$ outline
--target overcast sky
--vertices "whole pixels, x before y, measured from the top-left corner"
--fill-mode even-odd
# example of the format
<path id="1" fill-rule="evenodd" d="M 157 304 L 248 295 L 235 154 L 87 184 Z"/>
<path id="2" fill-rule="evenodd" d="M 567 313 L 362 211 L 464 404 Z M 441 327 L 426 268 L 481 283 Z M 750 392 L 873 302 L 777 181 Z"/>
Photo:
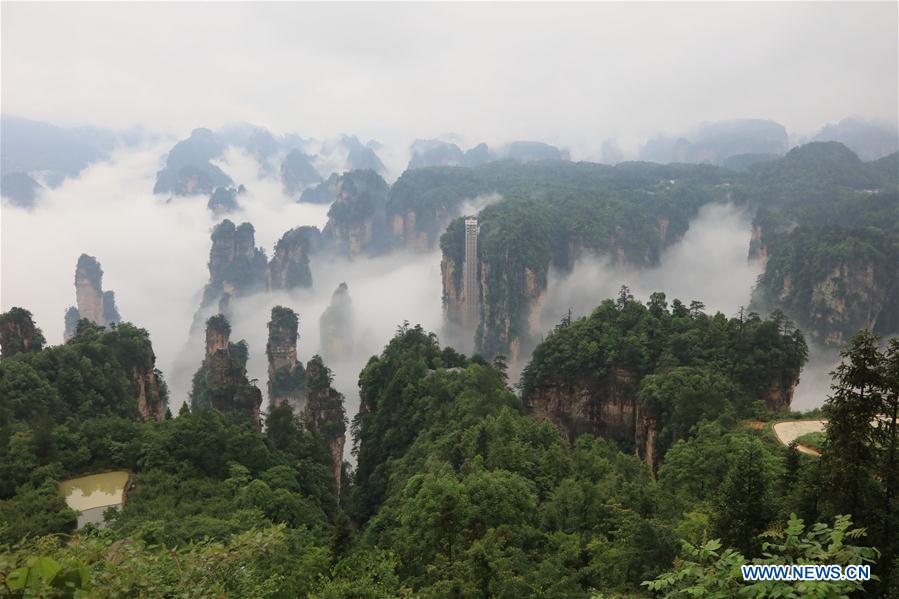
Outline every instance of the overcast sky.
<path id="1" fill-rule="evenodd" d="M 50 4 L 2 2 L 2 112 L 67 125 L 90 124 L 123 128 L 138 124 L 183 136 L 193 128 L 246 120 L 276 130 L 321 137 L 349 132 L 390 142 L 457 132 L 476 140 L 540 139 L 573 146 L 606 137 L 646 137 L 659 130 L 680 131 L 698 122 L 741 117 L 772 118 L 794 132 L 808 132 L 852 114 L 895 122 L 897 106 L 897 3 L 784 3 L 478 4 L 172 4 Z"/>

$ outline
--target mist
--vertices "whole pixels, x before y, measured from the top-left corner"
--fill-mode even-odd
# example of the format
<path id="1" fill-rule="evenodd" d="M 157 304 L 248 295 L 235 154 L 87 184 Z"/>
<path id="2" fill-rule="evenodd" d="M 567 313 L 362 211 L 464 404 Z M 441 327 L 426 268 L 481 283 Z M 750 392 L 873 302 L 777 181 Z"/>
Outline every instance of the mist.
<path id="1" fill-rule="evenodd" d="M 616 297 L 622 285 L 627 286 L 634 297 L 645 302 L 654 291 L 665 292 L 669 303 L 677 297 L 687 304 L 692 300 L 703 301 L 709 314 L 720 311 L 729 317 L 736 315 L 741 306 L 748 306 L 752 287 L 761 272 L 760 264 L 747 261 L 752 218 L 738 207 L 726 204 L 709 204 L 702 208 L 681 241 L 669 247 L 661 254 L 659 266 L 643 269 L 614 264 L 605 256 L 586 255 L 579 259 L 570 273 L 560 273 L 554 269 L 550 269 L 546 302 L 541 312 L 542 330 L 551 330 L 571 308 L 573 317 L 588 315 L 603 299 Z"/>
<path id="2" fill-rule="evenodd" d="M 50 344 L 63 342 L 63 312 L 76 301 L 73 282 L 76 259 L 83 252 L 97 257 L 104 271 L 103 289 L 115 291 L 122 318 L 149 330 L 160 368 L 169 384 L 173 412 L 188 399 L 190 379 L 203 360 L 203 322 L 217 310 L 213 305 L 198 314 L 202 290 L 207 281 L 211 229 L 223 219 L 207 210 L 207 196 L 164 197 L 151 194 L 154 178 L 168 147 L 167 143 L 116 152 L 111 161 L 95 164 L 57 188 L 45 190 L 38 209 L 26 210 L 4 204 L 0 222 L 3 286 L 0 290 L 0 307 L 4 311 L 16 305 L 30 309 Z M 298 358 L 304 362 L 322 351 L 319 320 L 339 283 L 348 284 L 355 320 L 351 351 L 341 356 L 325 356 L 351 418 L 358 410 L 357 376 L 370 357 L 378 354 L 404 320 L 442 334 L 443 342 L 455 343 L 461 351 L 471 351 L 471 339 L 457 339 L 445 329 L 442 315 L 439 250 L 424 254 L 396 253 L 384 257 L 347 259 L 318 254 L 311 261 L 313 288 L 235 298 L 232 302 L 232 341 L 245 339 L 251 348 L 247 374 L 264 390 L 267 379 L 265 348 L 271 308 L 277 304 L 292 308 L 299 316 Z M 669 299 L 701 300 L 709 313 L 720 311 L 731 317 L 747 304 L 761 267 L 747 260 L 751 216 L 733 205 L 714 204 L 703 207 L 682 240 L 665 250 L 657 267 L 638 269 L 611 263 L 606 256 L 584 255 L 569 274 L 550 269 L 547 295 L 540 311 L 540 331 L 548 331 L 571 309 L 575 317 L 588 314 L 604 299 L 615 297 L 623 284 L 643 302 L 655 291 L 664 291 Z M 295 203 L 284 194 L 277 177 L 244 152 L 231 147 L 217 163 L 248 191 L 238 197 L 241 209 L 226 216 L 236 223 L 251 222 L 256 230 L 256 243 L 271 255 L 274 244 L 287 229 L 302 225 L 325 226 L 328 206 Z M 828 373 L 836 363 L 833 357 L 813 350 L 811 363 L 803 372 L 794 407 L 807 410 L 821 404 L 829 386 Z M 471 215 L 502 198 L 494 193 L 465 201 L 462 212 Z M 523 364 L 513 365 L 513 376 Z"/>
<path id="3" fill-rule="evenodd" d="M 0 268 L 2 272 L 0 307 L 3 312 L 17 305 L 30 310 L 50 345 L 63 342 L 65 308 L 75 304 L 74 273 L 78 257 L 82 252 L 96 257 L 104 270 L 103 289 L 115 291 L 121 318 L 149 330 L 157 358 L 157 365 L 171 382 L 175 359 L 183 348 L 208 277 L 207 263 L 209 254 L 211 229 L 223 219 L 205 207 L 209 197 L 197 195 L 172 198 L 152 195 L 155 176 L 172 142 L 116 153 L 111 161 L 92 164 L 77 177 L 68 179 L 57 188 L 44 190 L 39 207 L 29 210 L 13 207 L 4 201 L 0 215 Z M 285 196 L 278 181 L 259 177 L 259 164 L 245 154 L 230 149 L 220 163 L 235 180 L 245 184 L 248 192 L 239 196 L 241 210 L 226 216 L 236 222 L 250 221 L 256 229 L 256 244 L 271 254 L 274 244 L 287 229 L 302 224 L 325 225 L 328 206 L 295 203 Z M 174 410 L 186 397 L 186 388 L 171 388 Z"/>

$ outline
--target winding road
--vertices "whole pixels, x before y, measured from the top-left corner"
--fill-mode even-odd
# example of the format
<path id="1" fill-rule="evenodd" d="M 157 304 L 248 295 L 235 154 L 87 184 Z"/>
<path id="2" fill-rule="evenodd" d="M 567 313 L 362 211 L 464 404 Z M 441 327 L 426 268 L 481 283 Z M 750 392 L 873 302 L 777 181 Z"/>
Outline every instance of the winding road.
<path id="1" fill-rule="evenodd" d="M 805 434 L 813 432 L 823 432 L 826 424 L 826 420 L 788 420 L 775 423 L 773 427 L 774 432 L 778 440 L 784 445 L 788 445 L 797 438 Z M 800 444 L 796 446 L 799 451 L 811 455 L 820 456 L 820 452 L 810 447 Z"/>

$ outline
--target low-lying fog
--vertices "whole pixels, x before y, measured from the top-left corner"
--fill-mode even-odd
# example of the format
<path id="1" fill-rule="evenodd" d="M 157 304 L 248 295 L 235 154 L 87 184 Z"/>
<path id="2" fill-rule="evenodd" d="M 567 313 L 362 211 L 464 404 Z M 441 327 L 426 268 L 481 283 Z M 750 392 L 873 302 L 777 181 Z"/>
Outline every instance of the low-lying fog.
<path id="1" fill-rule="evenodd" d="M 30 211 L 3 204 L 1 228 L 2 280 L 0 307 L 4 312 L 15 305 L 30 309 L 51 345 L 63 342 L 63 311 L 75 303 L 74 274 L 76 261 L 81 252 L 95 256 L 103 266 L 103 290 L 114 290 L 121 317 L 149 330 L 158 361 L 171 389 L 171 407 L 174 413 L 188 397 L 190 377 L 202 361 L 202 330 L 189 339 L 189 332 L 206 281 L 211 228 L 223 219 L 207 210 L 205 196 L 167 198 L 151 194 L 156 174 L 170 143 L 117 153 L 111 162 L 95 164 L 57 188 L 44 191 L 38 207 Z M 380 352 L 401 322 L 420 323 L 428 330 L 440 332 L 442 323 L 439 251 L 426 254 L 399 253 L 377 259 L 314 259 L 312 265 L 314 289 L 253 296 L 232 301 L 232 340 L 246 339 L 250 347 L 249 375 L 264 391 L 267 378 L 265 348 L 270 308 L 278 304 L 294 308 L 300 318 L 299 358 L 304 361 L 320 351 L 319 320 L 338 284 L 346 281 L 355 311 L 355 349 L 349 356 L 324 356 L 335 374 L 335 387 L 346 395 L 349 418 L 358 410 L 357 376 L 369 357 Z M 602 299 L 616 296 L 621 285 L 627 285 L 635 296 L 644 300 L 655 290 L 665 291 L 669 299 L 702 300 L 710 313 L 719 310 L 731 317 L 749 302 L 750 292 L 760 269 L 746 261 L 750 230 L 749 216 L 733 206 L 714 205 L 703 208 L 682 241 L 665 251 L 658 267 L 638 271 L 610 264 L 604 257 L 584 257 L 567 276 L 551 271 L 547 299 L 541 314 L 543 329 L 550 330 L 571 307 L 575 316 L 587 315 Z M 273 245 L 287 229 L 304 224 L 324 226 L 328 207 L 295 203 L 283 194 L 279 181 L 259 176 L 259 165 L 246 155 L 231 149 L 220 164 L 237 183 L 244 183 L 249 191 L 238 198 L 243 209 L 228 216 L 234 223 L 251 222 L 256 230 L 256 243 L 271 256 Z M 804 373 L 794 406 L 802 410 L 822 404 L 829 380 L 821 377 L 834 366 L 830 358 Z"/>

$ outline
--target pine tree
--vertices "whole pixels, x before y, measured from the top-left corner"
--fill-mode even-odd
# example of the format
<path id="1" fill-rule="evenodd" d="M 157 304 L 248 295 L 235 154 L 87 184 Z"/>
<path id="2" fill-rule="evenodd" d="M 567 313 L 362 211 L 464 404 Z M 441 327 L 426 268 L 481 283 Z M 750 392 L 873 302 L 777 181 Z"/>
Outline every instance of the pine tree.
<path id="1" fill-rule="evenodd" d="M 833 374 L 832 395 L 826 400 L 823 411 L 827 419 L 825 445 L 822 453 L 826 490 L 833 512 L 839 514 L 851 514 L 856 521 L 863 525 L 869 525 L 876 487 L 876 457 L 873 421 L 877 417 L 882 401 L 882 356 L 878 347 L 878 338 L 866 330 L 862 330 L 852 339 L 847 350 L 841 353 L 842 361 Z"/>
<path id="2" fill-rule="evenodd" d="M 882 553 L 880 576 L 886 593 L 893 589 L 899 596 L 899 564 L 897 558 L 899 551 L 899 485 L 899 339 L 893 338 L 884 355 L 882 374 L 882 391 L 880 412 L 875 433 L 877 446 L 880 453 L 879 461 L 883 490 L 880 522 L 883 528 L 883 541 L 880 546 Z"/>
<path id="3" fill-rule="evenodd" d="M 763 460 L 763 451 L 754 443 L 740 453 L 731 467 L 714 501 L 714 526 L 716 533 L 725 545 L 737 548 L 748 556 L 755 556 L 761 548 L 757 536 L 765 531 L 774 516 L 774 512 Z"/>

